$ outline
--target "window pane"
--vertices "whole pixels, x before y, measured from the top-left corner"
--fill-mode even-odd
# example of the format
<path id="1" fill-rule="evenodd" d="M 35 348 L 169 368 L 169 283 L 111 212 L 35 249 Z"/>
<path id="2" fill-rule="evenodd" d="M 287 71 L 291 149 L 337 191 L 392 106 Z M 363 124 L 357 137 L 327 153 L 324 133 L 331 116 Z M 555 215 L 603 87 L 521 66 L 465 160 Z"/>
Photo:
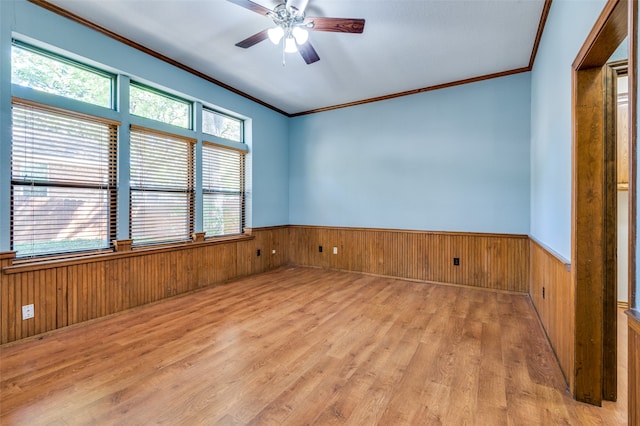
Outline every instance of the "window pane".
<path id="1" fill-rule="evenodd" d="M 13 105 L 12 179 L 40 183 L 46 182 L 69 183 L 87 183 L 97 185 L 108 185 L 113 176 L 110 172 L 115 166 L 115 153 L 112 146 L 115 142 L 115 129 L 104 123 L 88 121 L 43 109 L 25 107 Z"/>
<path id="2" fill-rule="evenodd" d="M 188 102 L 149 88 L 135 84 L 131 84 L 130 91 L 130 113 L 143 117 L 169 124 L 189 129 L 191 128 L 191 104 Z"/>
<path id="3" fill-rule="evenodd" d="M 210 236 L 230 235 L 242 233 L 244 224 L 244 153 L 239 151 L 210 144 L 203 144 L 203 230 Z"/>
<path id="4" fill-rule="evenodd" d="M 204 109 L 203 112 L 203 132 L 208 134 L 242 143 L 242 121 L 210 110 Z"/>
<path id="5" fill-rule="evenodd" d="M 12 45 L 12 83 L 49 93 L 62 96 L 112 109 L 112 91 L 113 77 L 105 73 L 101 73 L 68 60 L 49 54 L 18 45 Z"/>
<path id="6" fill-rule="evenodd" d="M 109 233 L 109 190 L 96 189 L 27 186 L 16 185 L 14 189 L 13 206 L 13 249 L 18 252 L 17 257 L 27 257 L 40 255 L 102 249 L 108 248 L 110 244 Z"/>
<path id="7" fill-rule="evenodd" d="M 23 257 L 108 248 L 115 237 L 115 205 L 116 147 L 117 133 L 114 125 L 70 115 L 38 107 L 13 104 L 12 163 L 12 246 L 18 257 Z"/>
<path id="8" fill-rule="evenodd" d="M 190 202 L 188 193 L 155 192 L 132 190 L 132 207 L 131 218 L 132 236 L 135 245 L 139 245 L 177 241 L 187 240 L 191 232 Z"/>
<path id="9" fill-rule="evenodd" d="M 216 236 L 238 234 L 242 233 L 242 195 L 215 193 L 205 193 L 203 196 L 203 206 L 204 216 L 203 218 L 204 230 L 208 236 Z"/>
<path id="10" fill-rule="evenodd" d="M 193 231 L 193 205 L 194 201 L 193 180 L 193 146 L 191 142 L 180 137 L 157 133 L 135 127 L 131 132 L 131 232 L 134 245 L 138 245 L 187 240 Z"/>

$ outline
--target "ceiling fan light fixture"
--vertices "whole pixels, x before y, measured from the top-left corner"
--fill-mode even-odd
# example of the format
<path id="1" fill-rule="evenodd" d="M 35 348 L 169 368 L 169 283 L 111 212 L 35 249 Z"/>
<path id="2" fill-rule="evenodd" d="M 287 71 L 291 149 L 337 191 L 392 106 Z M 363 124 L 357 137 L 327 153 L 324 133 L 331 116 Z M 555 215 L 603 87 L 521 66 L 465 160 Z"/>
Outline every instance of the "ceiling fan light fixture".
<path id="1" fill-rule="evenodd" d="M 285 53 L 299 52 L 307 65 L 317 62 L 320 58 L 309 40 L 309 31 L 317 31 L 360 34 L 364 31 L 365 19 L 321 17 L 307 18 L 305 12 L 309 0 L 280 0 L 280 3 L 271 9 L 251 0 L 226 0 L 232 3 L 269 18 L 273 21 L 275 27 L 265 29 L 237 43 L 236 46 L 246 49 L 269 38 L 276 45 L 282 44 L 282 63 L 285 64 Z"/>
<path id="2" fill-rule="evenodd" d="M 277 45 L 280 41 L 284 35 L 284 31 L 282 27 L 278 26 L 277 27 L 271 28 L 267 31 L 268 35 L 269 38 L 272 43 Z"/>
<path id="3" fill-rule="evenodd" d="M 294 37 L 290 36 L 288 36 L 285 40 L 285 44 L 284 51 L 287 53 L 294 53 L 298 51 Z"/>
<path id="4" fill-rule="evenodd" d="M 296 41 L 298 45 L 302 45 L 306 43 L 308 39 L 309 35 L 308 31 L 307 30 L 300 27 L 294 27 L 292 31 L 292 34 Z"/>

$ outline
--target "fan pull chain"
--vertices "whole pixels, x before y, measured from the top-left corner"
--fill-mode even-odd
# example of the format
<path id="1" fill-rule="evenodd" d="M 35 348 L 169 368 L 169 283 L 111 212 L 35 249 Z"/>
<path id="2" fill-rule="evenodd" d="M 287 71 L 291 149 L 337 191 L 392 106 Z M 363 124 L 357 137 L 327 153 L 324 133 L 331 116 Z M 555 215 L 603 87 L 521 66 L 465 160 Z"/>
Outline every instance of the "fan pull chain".
<path id="1" fill-rule="evenodd" d="M 285 61 L 285 46 L 284 37 L 282 40 L 282 66 L 284 67 L 286 62 Z"/>

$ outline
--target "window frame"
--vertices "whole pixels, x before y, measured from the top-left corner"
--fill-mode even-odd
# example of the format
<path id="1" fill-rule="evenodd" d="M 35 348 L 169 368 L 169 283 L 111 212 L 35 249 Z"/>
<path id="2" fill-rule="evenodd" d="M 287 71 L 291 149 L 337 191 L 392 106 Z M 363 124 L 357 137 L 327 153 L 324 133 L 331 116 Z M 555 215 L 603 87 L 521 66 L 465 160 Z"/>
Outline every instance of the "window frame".
<path id="1" fill-rule="evenodd" d="M 226 194 L 231 195 L 236 194 L 240 197 L 239 226 L 239 232 L 230 234 L 205 235 L 206 239 L 214 238 L 227 237 L 235 235 L 241 235 L 245 233 L 246 215 L 246 151 L 241 149 L 232 147 L 205 140 L 203 140 L 203 150 L 202 159 L 203 163 L 202 167 L 203 171 L 202 186 L 203 207 L 202 220 L 202 230 L 206 233 L 205 224 L 205 195 L 210 194 Z M 238 166 L 239 170 L 239 181 L 240 191 L 233 191 L 205 188 L 204 170 L 205 168 L 204 162 L 206 157 L 204 153 L 205 147 L 237 152 L 239 155 L 240 162 Z"/>
<path id="2" fill-rule="evenodd" d="M 207 137 L 219 138 L 226 141 L 230 141 L 236 143 L 244 144 L 245 136 L 245 120 L 234 116 L 229 114 L 224 113 L 213 108 L 203 106 L 202 111 L 202 120 L 203 128 L 202 132 L 203 136 L 203 141 L 207 141 Z M 240 135 L 239 140 L 235 140 L 212 134 L 204 131 L 204 113 L 211 113 L 222 116 L 234 121 L 238 121 L 240 128 Z"/>
<path id="3" fill-rule="evenodd" d="M 133 87 L 134 88 L 151 93 L 155 95 L 160 96 L 179 103 L 184 104 L 188 107 L 188 126 L 186 127 L 151 118 L 136 114 L 131 111 L 131 107 L 130 105 L 128 113 L 132 116 L 137 117 L 170 126 L 189 131 L 194 131 L 194 106 L 192 101 L 172 94 L 162 90 L 135 80 L 131 80 L 129 84 L 130 88 L 129 93 Z M 129 106 L 131 103 L 131 95 L 129 98 Z"/>
<path id="4" fill-rule="evenodd" d="M 38 110 L 42 113 L 49 113 L 71 119 L 82 120 L 96 124 L 103 125 L 108 128 L 106 176 L 106 183 L 87 182 L 61 179 L 42 179 L 41 181 L 21 179 L 14 179 L 13 175 L 14 161 L 14 138 L 12 132 L 11 149 L 10 210 L 10 244 L 11 250 L 15 250 L 15 209 L 16 191 L 21 188 L 41 188 L 47 191 L 47 194 L 38 196 L 49 196 L 49 188 L 73 188 L 91 190 L 106 190 L 106 205 L 104 205 L 106 212 L 104 247 L 75 250 L 51 251 L 21 256 L 18 251 L 16 258 L 21 259 L 34 259 L 67 256 L 75 256 L 88 253 L 100 253 L 112 249 L 117 230 L 117 173 L 118 168 L 117 155 L 117 141 L 120 123 L 106 118 L 59 108 L 52 106 L 13 97 L 12 102 L 12 113 L 17 106 L 26 109 L 33 109 Z"/>
<path id="5" fill-rule="evenodd" d="M 12 38 L 11 48 L 15 47 L 44 57 L 103 77 L 108 78 L 110 82 L 110 86 L 109 90 L 110 98 L 109 106 L 104 106 L 67 96 L 44 91 L 40 89 L 26 86 L 33 90 L 65 98 L 95 106 L 112 110 L 116 110 L 116 88 L 117 90 L 116 74 L 104 70 L 50 51 L 33 45 L 17 39 Z M 13 65 L 12 59 L 10 64 Z M 13 68 L 11 74 L 13 76 Z M 12 79 L 12 84 L 15 84 Z"/>
<path id="6" fill-rule="evenodd" d="M 245 143 L 247 119 L 235 114 L 226 112 L 213 105 L 186 95 L 182 96 L 171 90 L 141 82 L 107 66 L 103 69 L 78 61 L 79 56 L 66 57 L 44 44 L 12 38 L 12 45 L 44 57 L 108 78 L 110 106 L 85 101 L 59 92 L 48 91 L 21 84 L 33 81 L 32 76 L 43 77 L 46 85 L 50 76 L 45 73 L 41 75 L 35 74 L 39 67 L 30 72 L 28 60 L 19 62 L 29 74 L 27 79 L 18 78 L 10 83 L 12 99 L 36 104 L 46 109 L 57 110 L 64 114 L 81 116 L 100 121 L 115 123 L 115 179 L 109 187 L 109 246 L 105 248 L 65 252 L 53 251 L 18 260 L 25 262 L 72 258 L 118 251 L 125 246 L 147 249 L 181 245 L 187 241 L 171 239 L 163 242 L 132 241 L 132 220 L 131 194 L 135 189 L 130 180 L 131 152 L 131 127 L 142 127 L 154 133 L 165 133 L 173 137 L 192 140 L 188 164 L 190 177 L 188 217 L 183 218 L 189 222 L 189 239 L 195 238 L 198 233 L 202 233 L 204 225 L 203 196 L 203 176 L 200 170 L 203 158 L 202 145 L 208 143 L 239 151 L 243 159 L 240 174 L 242 189 L 240 193 L 239 233 L 207 236 L 205 240 L 222 241 L 244 236 L 247 220 L 247 207 L 249 203 L 246 183 L 250 173 L 247 168 L 251 163 L 247 154 L 249 150 Z M 188 127 L 137 115 L 130 112 L 131 86 L 179 103 L 187 108 Z M 240 141 L 210 134 L 202 131 L 203 116 L 209 112 L 239 123 Z M 13 247 L 13 206 L 10 206 L 6 236 L 8 247 Z M 13 178 L 9 176 L 9 201 L 13 203 Z M 104 90 L 98 95 L 104 100 Z M 13 151 L 13 137 L 9 149 Z M 40 186 L 46 190 L 49 185 Z"/>
<path id="7" fill-rule="evenodd" d="M 139 187 L 134 184 L 133 179 L 134 172 L 130 172 L 129 199 L 129 236 L 133 241 L 132 246 L 137 247 L 177 243 L 183 242 L 189 240 L 195 231 L 195 200 L 196 196 L 195 185 L 195 157 L 196 153 L 195 146 L 198 140 L 183 136 L 141 126 L 137 126 L 131 125 L 129 142 L 132 147 L 134 137 L 130 136 L 135 132 L 139 132 L 142 134 L 150 134 L 156 137 L 166 137 L 179 140 L 187 145 L 186 162 L 187 185 L 186 189 L 179 189 L 178 187 L 144 186 Z M 187 216 L 188 230 L 184 238 L 169 238 L 161 240 L 138 239 L 134 238 L 134 193 L 144 194 L 145 192 L 163 194 L 187 194 Z M 134 155 L 130 154 L 129 159 L 129 165 L 132 170 L 134 168 L 132 159 Z"/>

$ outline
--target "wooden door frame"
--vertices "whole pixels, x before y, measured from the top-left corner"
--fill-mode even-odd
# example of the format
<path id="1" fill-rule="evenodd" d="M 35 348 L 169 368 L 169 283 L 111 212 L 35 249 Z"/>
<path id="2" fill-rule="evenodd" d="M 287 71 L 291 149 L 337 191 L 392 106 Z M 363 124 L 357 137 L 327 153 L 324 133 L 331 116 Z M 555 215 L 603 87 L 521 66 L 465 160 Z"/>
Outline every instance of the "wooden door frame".
<path id="1" fill-rule="evenodd" d="M 577 400 L 600 406 L 603 399 L 616 399 L 616 356 L 615 352 L 616 320 L 615 261 L 616 252 L 615 241 L 615 210 L 612 206 L 616 192 L 615 161 L 615 120 L 611 120 L 612 114 L 608 89 L 613 70 L 605 65 L 611 55 L 627 35 L 635 1 L 609 0 L 588 36 L 573 64 L 572 111 L 572 285 L 575 296 L 574 368 L 571 392 Z M 635 86 L 631 87 L 635 64 L 630 55 L 629 68 L 630 88 L 629 93 L 630 115 L 635 99 Z M 635 133 L 631 133 L 631 124 L 636 121 L 630 116 L 630 159 L 635 159 Z M 635 235 L 635 216 L 630 216 L 630 241 Z M 630 242 L 629 257 L 635 257 L 635 243 Z M 635 196 L 628 203 L 635 209 Z M 634 191 L 630 181 L 630 194 Z M 630 47 L 635 46 L 629 37 Z"/>
<path id="2" fill-rule="evenodd" d="M 637 302 L 638 288 L 638 282 L 636 277 L 637 193 L 636 185 L 637 181 L 637 92 L 638 70 L 638 1 L 631 1 L 629 5 L 628 18 L 629 62 L 628 76 L 629 80 L 629 159 L 630 163 L 629 174 L 629 300 L 630 309 L 626 312 L 628 316 L 628 358 L 629 362 L 628 369 L 628 424 L 640 424 L 640 363 L 637 362 L 640 350 L 640 317 L 638 313 L 640 306 Z"/>

